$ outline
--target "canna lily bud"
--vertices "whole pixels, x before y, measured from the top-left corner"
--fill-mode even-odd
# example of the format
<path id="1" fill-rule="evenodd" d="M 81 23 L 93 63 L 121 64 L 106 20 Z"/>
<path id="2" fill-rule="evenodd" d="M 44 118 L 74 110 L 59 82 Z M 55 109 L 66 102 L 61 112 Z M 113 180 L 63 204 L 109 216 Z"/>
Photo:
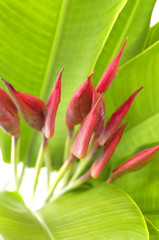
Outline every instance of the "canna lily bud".
<path id="1" fill-rule="evenodd" d="M 22 92 L 16 91 L 12 85 L 10 83 L 3 79 L 1 79 L 6 87 L 12 98 L 21 115 L 24 119 L 30 126 L 36 130 L 40 131 L 42 128 L 44 124 L 44 120 L 45 106 L 46 105 L 44 101 L 43 100 L 39 98 Z"/>
<path id="2" fill-rule="evenodd" d="M 100 134 L 103 129 L 103 127 L 105 116 L 105 111 L 106 113 L 105 106 L 105 101 L 104 97 L 102 97 L 102 101 L 100 106 L 99 113 L 96 124 L 94 130 L 94 131 L 96 134 Z M 97 92 L 92 83 L 90 82 L 91 83 L 92 93 L 93 94 L 92 97 L 92 108 L 94 105 L 100 97 L 102 95 L 98 93 Z"/>
<path id="3" fill-rule="evenodd" d="M 103 96 L 102 98 L 102 102 L 100 106 L 99 113 L 96 124 L 94 130 L 94 131 L 96 134 L 100 134 L 102 132 L 103 128 L 104 121 L 105 117 L 105 111 L 106 113 L 105 106 L 105 102 Z"/>
<path id="4" fill-rule="evenodd" d="M 18 114 L 18 111 L 14 103 L 8 94 L 1 88 L 0 89 L 0 127 L 9 134 L 13 136 L 15 136 L 19 135 L 20 131 L 20 122 Z"/>
<path id="5" fill-rule="evenodd" d="M 130 159 L 114 170 L 113 169 L 112 176 L 106 181 L 109 183 L 113 182 L 116 178 L 120 177 L 128 173 L 133 172 L 139 170 L 145 166 L 152 160 L 156 153 L 159 149 L 159 145 L 156 146 L 148 149 L 147 149 L 139 153 Z"/>
<path id="6" fill-rule="evenodd" d="M 127 41 L 127 37 L 122 47 L 117 55 L 108 66 L 105 71 L 100 80 L 96 88 L 97 92 L 101 94 L 102 93 L 106 92 L 106 91 L 110 86 L 118 72 L 118 67 L 120 58 L 124 48 Z"/>
<path id="7" fill-rule="evenodd" d="M 66 124 L 68 128 L 70 130 L 74 128 L 74 126 L 82 122 L 86 116 L 89 112 L 91 108 L 92 104 L 92 91 L 91 82 L 91 78 L 94 73 L 92 73 L 92 74 L 88 76 L 87 80 L 79 87 L 73 95 L 68 105 L 66 112 Z"/>
<path id="8" fill-rule="evenodd" d="M 100 145 L 104 145 L 114 133 L 127 113 L 129 110 L 135 97 L 138 93 L 143 87 L 141 87 L 130 96 L 120 107 L 116 110 L 108 121 L 104 128 L 103 129 L 101 135 L 99 136 L 98 143 Z"/>
<path id="9" fill-rule="evenodd" d="M 75 156 L 80 159 L 84 158 L 86 156 L 89 145 L 90 140 L 96 123 L 98 116 L 101 103 L 102 99 L 102 95 L 95 104 L 82 123 L 76 135 L 73 143 L 71 147 L 71 153 Z"/>
<path id="10" fill-rule="evenodd" d="M 127 124 L 127 122 L 125 122 L 116 132 L 112 137 L 108 143 L 104 146 L 104 148 L 96 160 L 93 164 L 90 171 L 92 177 L 94 178 L 98 178 L 101 174 L 105 167 L 109 161 L 117 146 L 123 134 L 123 132 Z"/>
<path id="11" fill-rule="evenodd" d="M 58 106 L 60 102 L 61 96 L 61 81 L 63 69 L 62 69 L 59 74 L 56 80 L 50 95 L 47 102 L 46 109 L 45 117 L 44 130 L 45 137 L 48 139 L 52 137 L 54 133 L 55 121 L 56 114 Z"/>

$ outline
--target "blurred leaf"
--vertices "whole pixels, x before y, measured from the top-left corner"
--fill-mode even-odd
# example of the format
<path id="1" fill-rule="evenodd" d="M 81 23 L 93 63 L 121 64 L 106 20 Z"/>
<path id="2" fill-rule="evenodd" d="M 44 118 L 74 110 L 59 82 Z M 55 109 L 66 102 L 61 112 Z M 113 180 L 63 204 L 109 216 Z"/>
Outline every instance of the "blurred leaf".
<path id="1" fill-rule="evenodd" d="M 82 192 L 76 191 L 64 196 L 52 203 L 47 205 L 37 212 L 34 213 L 25 206 L 21 197 L 17 193 L 11 192 L 4 192 L 0 193 L 0 234 L 7 240 L 45 240 L 62 239 L 69 240 L 74 239 L 99 240 L 103 239 L 112 240 L 116 239 L 121 240 L 133 239 L 136 240 L 148 240 L 148 230 L 144 218 L 139 209 L 130 197 L 125 193 L 116 187 L 108 184 L 101 184 L 101 186 L 87 191 Z"/>
<path id="2" fill-rule="evenodd" d="M 115 23 L 109 36 L 99 57 L 95 67 L 96 75 L 94 76 L 96 83 L 97 83 L 101 76 L 104 71 L 110 62 L 116 55 L 121 47 L 127 36 L 128 40 L 127 42 L 120 61 L 120 65 L 124 63 L 138 54 L 143 51 L 147 37 L 148 32 L 150 23 L 151 14 L 156 1 L 157 0 L 128 0 L 124 8 L 119 15 L 118 19 Z"/>
<path id="3" fill-rule="evenodd" d="M 150 236 L 150 240 L 159 240 L 159 229 L 155 226 L 153 225 L 151 221 L 147 218 L 146 217 L 146 221 L 148 228 Z"/>
<path id="4" fill-rule="evenodd" d="M 40 222 L 39 218 L 24 205 L 23 201 L 20 196 L 16 193 L 12 192 L 1 192 L 0 195 L 0 232 L 4 239 L 9 240 L 54 240 L 53 236 L 52 235 L 47 228 L 44 223 Z"/>
<path id="5" fill-rule="evenodd" d="M 57 115 L 55 127 L 55 135 L 50 145 L 53 143 L 52 159 L 59 165 L 62 157 L 66 133 L 65 120 L 65 113 L 66 107 L 71 96 L 75 90 L 85 79 L 92 69 L 115 22 L 119 13 L 127 0 L 102 0 L 98 1 L 94 0 L 56 0 L 38 1 L 34 0 L 18 1 L 7 0 L 5 1 L 0 1 L 0 51 L 1 55 L 0 60 L 0 75 L 14 85 L 16 89 L 47 99 L 57 75 L 61 68 L 65 68 L 62 81 L 62 98 L 59 110 Z M 29 160 L 34 162 L 39 144 L 36 140 L 36 135 L 40 136 L 39 133 L 33 135 L 33 131 L 22 121 L 21 160 L 24 160 L 25 153 L 29 151 Z M 10 153 L 8 150 L 10 147 L 8 138 L 1 136 L 1 146 L 5 157 L 5 161 L 9 161 Z"/>
<path id="6" fill-rule="evenodd" d="M 159 40 L 159 22 L 157 23 L 152 27 L 150 28 L 150 32 L 148 38 L 146 48 L 150 46 L 155 43 L 155 42 Z"/>
<path id="7" fill-rule="evenodd" d="M 112 240 L 116 239 L 121 240 L 133 239 L 136 240 L 148 239 L 147 230 L 144 220 L 141 213 L 134 202 L 129 198 L 129 196 L 117 188 L 113 186 L 106 184 L 101 184 L 101 186 L 95 188 L 88 191 L 82 192 L 84 193 L 73 192 L 64 196 L 52 203 L 44 207 L 40 211 L 40 212 L 45 220 L 47 225 L 52 233 L 54 234 L 55 239 L 63 239 L 68 240 L 75 239 L 79 240 L 83 239 L 90 240 L 99 240 L 103 239 Z"/>

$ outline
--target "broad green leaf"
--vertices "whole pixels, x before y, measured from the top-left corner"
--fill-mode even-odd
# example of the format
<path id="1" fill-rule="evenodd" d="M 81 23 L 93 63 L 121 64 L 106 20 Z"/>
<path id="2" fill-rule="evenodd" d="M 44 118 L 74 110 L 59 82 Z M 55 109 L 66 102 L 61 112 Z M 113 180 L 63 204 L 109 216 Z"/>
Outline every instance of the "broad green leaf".
<path id="1" fill-rule="evenodd" d="M 123 240 L 132 239 L 137 240 L 148 239 L 147 230 L 143 217 L 135 203 L 129 197 L 129 196 L 117 188 L 113 186 L 106 184 L 101 184 L 101 186 L 95 188 L 81 193 L 76 192 L 68 194 L 64 196 L 52 203 L 44 207 L 40 212 L 50 230 L 54 235 L 55 239 L 63 239 L 68 240 L 75 239 L 79 240 L 83 239 L 88 240 L 103 240 L 101 239 L 114 240 L 114 239 Z"/>
<path id="2" fill-rule="evenodd" d="M 65 117 L 65 112 L 69 99 L 75 90 L 85 79 L 92 69 L 115 22 L 119 14 L 127 0 L 102 0 L 98 1 L 94 0 L 54 0 L 56 1 L 49 0 L 45 1 L 27 0 L 25 2 L 17 0 L 0 1 L 0 52 L 1 56 L 0 67 L 0 75 L 14 85 L 16 89 L 47 99 L 57 75 L 61 68 L 65 68 L 62 81 L 62 97 L 60 106 L 56 120 L 55 135 L 50 145 L 53 144 L 52 158 L 59 164 L 62 158 L 65 136 L 66 136 Z M 39 143 L 36 142 L 36 137 L 26 124 L 22 121 L 21 161 L 28 150 L 30 154 L 29 157 L 30 161 L 34 160 Z M 1 137 L 2 150 L 5 155 L 5 161 L 9 161 L 9 137 Z M 34 156 L 31 155 L 34 151 Z"/>
<path id="3" fill-rule="evenodd" d="M 121 47 L 127 36 L 128 40 L 123 53 L 120 62 L 121 65 L 138 54 L 143 51 L 147 37 L 150 21 L 152 11 L 155 4 L 156 0 L 128 0 L 124 8 L 119 15 L 118 19 L 115 23 L 109 36 L 99 57 L 95 67 L 96 74 L 97 75 L 93 77 L 98 81 L 102 75 L 102 74 L 110 62 L 116 55 Z"/>
<path id="4" fill-rule="evenodd" d="M 6 240 L 45 240 L 62 239 L 69 240 L 74 239 L 99 240 L 103 239 L 112 240 L 116 239 L 121 240 L 133 239 L 136 240 L 148 240 L 148 230 L 144 218 L 139 209 L 132 199 L 125 193 L 116 187 L 106 184 L 100 184 L 102 185 L 88 191 L 81 192 L 79 191 L 73 192 L 64 196 L 52 203 L 47 205 L 37 212 L 35 214 L 25 206 L 21 197 L 17 193 L 5 192 L 0 193 L 0 233 L 4 238 Z"/>
<path id="5" fill-rule="evenodd" d="M 159 41 L 159 22 L 157 23 L 152 27 L 151 26 L 150 30 L 147 42 L 146 48 L 150 46 L 156 42 L 157 41 Z"/>
<path id="6" fill-rule="evenodd" d="M 146 221 L 148 228 L 150 236 L 150 240 L 159 240 L 159 229 L 155 226 L 153 225 L 151 221 L 147 218 L 146 217 Z"/>
<path id="7" fill-rule="evenodd" d="M 6 240 L 54 240 L 53 236 L 49 231 L 46 225 L 42 222 L 41 223 L 40 217 L 38 217 L 25 206 L 22 199 L 21 198 L 17 193 L 5 192 L 1 192 L 0 195 L 0 233 L 4 238 Z"/>

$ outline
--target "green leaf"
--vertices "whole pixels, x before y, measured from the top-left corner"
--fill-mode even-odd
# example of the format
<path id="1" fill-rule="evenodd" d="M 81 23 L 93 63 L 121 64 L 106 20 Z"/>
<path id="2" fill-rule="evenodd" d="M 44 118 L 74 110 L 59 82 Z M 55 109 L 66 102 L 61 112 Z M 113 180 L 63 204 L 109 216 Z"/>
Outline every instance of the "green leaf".
<path id="1" fill-rule="evenodd" d="M 103 239 L 112 240 L 116 239 L 121 240 L 133 239 L 136 240 L 148 240 L 148 230 L 143 216 L 139 209 L 132 199 L 125 193 L 113 185 L 101 184 L 101 186 L 95 188 L 84 192 L 76 191 L 68 194 L 64 196 L 52 203 L 47 205 L 37 212 L 35 214 L 25 206 L 20 195 L 14 192 L 0 192 L 0 232 L 6 240 L 45 240 L 62 239 L 69 240 L 74 239 L 99 240 Z"/>
<path id="2" fill-rule="evenodd" d="M 155 43 L 155 42 L 159 40 L 159 22 L 157 23 L 152 27 L 150 28 L 150 32 L 148 38 L 146 48 L 150 46 Z"/>
<path id="3" fill-rule="evenodd" d="M 1 34 L 0 43 L 1 60 L 0 63 L 0 75 L 14 85 L 16 89 L 47 99 L 57 75 L 61 68 L 65 68 L 62 81 L 62 98 L 55 126 L 55 135 L 50 144 L 53 144 L 52 159 L 56 159 L 56 163 L 59 165 L 62 158 L 65 136 L 66 136 L 65 117 L 65 112 L 69 99 L 77 87 L 82 83 L 93 68 L 98 56 L 101 51 L 106 40 L 116 20 L 126 1 L 127 0 L 102 0 L 98 1 L 94 0 L 54 0 L 56 1 L 49 0 L 45 1 L 27 0 L 25 2 L 17 0 L 0 1 L 0 36 Z M 39 143 L 36 142 L 36 137 L 31 129 L 22 121 L 21 160 L 24 160 L 25 153 L 29 151 L 29 157 L 30 161 L 34 161 Z M 5 161 L 9 161 L 10 154 L 8 150 L 9 148 L 9 136 L 6 140 L 2 135 L 1 140 L 3 153 L 5 154 Z"/>
<path id="4" fill-rule="evenodd" d="M 53 236 L 48 229 L 46 225 L 42 222 L 41 223 L 40 217 L 38 217 L 25 206 L 22 199 L 21 198 L 17 193 L 11 192 L 1 192 L 0 195 L 0 232 L 4 239 L 9 240 L 54 240 Z"/>
<path id="5" fill-rule="evenodd" d="M 96 74 L 95 78 L 97 83 L 106 68 L 110 62 L 116 55 L 121 47 L 127 36 L 128 40 L 127 42 L 120 61 L 120 65 L 124 63 L 138 54 L 143 51 L 147 37 L 150 21 L 152 11 L 155 4 L 156 0 L 147 0 L 145 3 L 145 0 L 128 0 L 124 8 L 119 15 L 119 16 L 113 27 L 111 32 L 99 57 L 95 67 Z"/>
<path id="6" fill-rule="evenodd" d="M 52 203 L 44 207 L 40 210 L 40 214 L 42 215 L 45 220 L 47 225 L 52 233 L 54 234 L 55 239 L 63 239 L 68 240 L 74 239 L 99 240 L 103 239 L 112 240 L 116 239 L 121 240 L 125 240 L 130 239 L 139 240 L 148 239 L 147 230 L 143 217 L 140 211 L 136 205 L 129 196 L 119 189 L 114 186 L 106 184 L 101 184 L 101 186 L 95 188 L 81 193 L 76 191 L 72 193 L 68 194 L 64 196 Z"/>
<path id="7" fill-rule="evenodd" d="M 151 221 L 147 218 L 146 217 L 146 221 L 148 228 L 150 236 L 150 240 L 159 240 L 159 229 L 155 226 L 153 225 Z M 159 216 L 158 217 L 159 219 Z"/>

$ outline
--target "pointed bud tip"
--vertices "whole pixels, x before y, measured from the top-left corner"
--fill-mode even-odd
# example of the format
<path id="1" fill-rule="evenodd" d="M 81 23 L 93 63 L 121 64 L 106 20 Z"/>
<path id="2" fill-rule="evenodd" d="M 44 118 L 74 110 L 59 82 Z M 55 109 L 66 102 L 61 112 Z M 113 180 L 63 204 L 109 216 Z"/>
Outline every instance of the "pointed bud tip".
<path id="1" fill-rule="evenodd" d="M 59 73 L 60 74 L 62 74 L 64 70 L 64 68 L 62 68 Z"/>
<path id="2" fill-rule="evenodd" d="M 120 128 L 123 130 L 125 129 L 128 123 L 128 121 L 127 121 L 123 123 Z"/>
<path id="3" fill-rule="evenodd" d="M 117 56 L 117 58 L 120 58 L 121 56 L 127 41 L 128 37 L 127 37 L 124 42 Z"/>
<path id="4" fill-rule="evenodd" d="M 135 97 L 144 87 L 143 86 L 141 87 L 133 93 L 133 97 Z"/>
<path id="5" fill-rule="evenodd" d="M 57 79 L 60 80 L 61 80 L 62 74 L 64 70 L 64 68 L 62 68 L 59 73 Z"/>
<path id="6" fill-rule="evenodd" d="M 87 78 L 89 80 L 91 80 L 92 76 L 96 73 L 94 72 L 90 74 Z"/>
<path id="7" fill-rule="evenodd" d="M 153 148 L 154 151 L 158 151 L 159 149 L 159 145 L 158 145 L 154 147 Z"/>
<path id="8" fill-rule="evenodd" d="M 6 80 L 2 78 L 0 78 L 0 79 L 4 84 L 6 81 Z"/>
<path id="9" fill-rule="evenodd" d="M 12 84 L 7 81 L 6 80 L 1 78 L 1 80 L 4 84 L 6 87 L 7 88 L 8 87 L 14 91 L 15 91 L 15 89 Z"/>

